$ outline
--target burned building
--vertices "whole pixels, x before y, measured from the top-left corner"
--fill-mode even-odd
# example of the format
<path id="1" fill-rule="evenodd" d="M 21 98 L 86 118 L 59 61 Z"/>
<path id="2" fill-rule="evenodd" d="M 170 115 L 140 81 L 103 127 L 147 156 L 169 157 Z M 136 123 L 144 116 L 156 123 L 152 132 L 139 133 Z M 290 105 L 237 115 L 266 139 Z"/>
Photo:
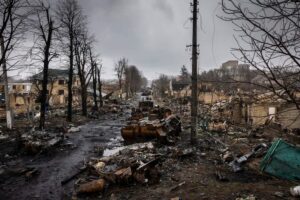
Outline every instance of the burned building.
<path id="1" fill-rule="evenodd" d="M 30 81 L 26 80 L 22 80 L 16 81 L 12 79 L 9 79 L 8 87 L 8 91 L 10 99 L 10 109 L 11 107 L 16 115 L 29 112 L 34 108 L 34 100 L 32 96 L 31 90 L 32 88 L 32 84 Z M 1 103 L 0 114 L 2 118 L 5 117 L 5 102 L 4 83 L 0 83 L 0 89 Z"/>
<path id="2" fill-rule="evenodd" d="M 69 71 L 67 70 L 55 69 L 49 69 L 49 73 L 47 89 L 47 100 L 50 106 L 57 107 L 62 107 L 66 105 L 67 104 L 68 90 L 68 75 Z M 42 82 L 43 76 L 42 72 L 38 74 L 37 74 L 32 77 L 33 88 L 32 89 L 35 96 L 36 101 L 34 102 L 39 103 L 40 94 L 42 89 Z M 76 74 L 73 78 L 73 101 L 75 105 L 79 104 L 80 99 L 79 95 L 80 87 L 80 82 L 79 78 Z"/>

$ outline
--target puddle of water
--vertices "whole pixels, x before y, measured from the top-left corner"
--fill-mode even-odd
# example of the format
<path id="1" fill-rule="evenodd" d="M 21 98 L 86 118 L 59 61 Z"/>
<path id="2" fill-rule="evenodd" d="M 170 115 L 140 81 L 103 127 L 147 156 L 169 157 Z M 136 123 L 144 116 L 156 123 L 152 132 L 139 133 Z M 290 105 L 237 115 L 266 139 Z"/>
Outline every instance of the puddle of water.
<path id="1" fill-rule="evenodd" d="M 0 135 L 0 140 L 5 140 L 9 138 L 9 136 L 7 135 Z"/>

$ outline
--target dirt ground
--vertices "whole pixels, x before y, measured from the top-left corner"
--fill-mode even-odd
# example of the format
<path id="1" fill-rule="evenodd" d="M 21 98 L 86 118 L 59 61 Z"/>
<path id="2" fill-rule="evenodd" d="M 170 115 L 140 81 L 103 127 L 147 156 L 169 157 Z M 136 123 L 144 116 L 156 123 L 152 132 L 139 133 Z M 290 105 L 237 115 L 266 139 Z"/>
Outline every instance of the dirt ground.
<path id="1" fill-rule="evenodd" d="M 76 195 L 76 184 L 80 181 L 93 180 L 98 177 L 88 172 L 81 173 L 65 184 L 60 184 L 63 180 L 77 173 L 80 169 L 89 159 L 102 156 L 103 150 L 123 146 L 120 135 L 120 129 L 126 122 L 127 115 L 123 113 L 107 114 L 96 120 L 86 119 L 79 119 L 75 124 L 80 126 L 80 132 L 68 134 L 63 144 L 47 153 L 35 155 L 20 154 L 6 156 L 1 160 L 0 181 L 0 199 L 24 200 L 39 199 L 102 199 L 113 200 L 170 199 L 174 198 L 187 200 L 210 199 L 294 199 L 289 192 L 289 188 L 298 184 L 288 181 L 280 180 L 259 171 L 259 162 L 261 157 L 250 159 L 243 167 L 243 171 L 235 173 L 222 158 L 223 147 L 218 140 L 230 145 L 228 149 L 238 155 L 242 155 L 248 152 L 256 145 L 263 142 L 269 144 L 276 137 L 282 137 L 282 133 L 271 131 L 273 135 L 263 134 L 258 135 L 240 132 L 234 134 L 218 133 L 213 134 L 203 133 L 198 134 L 198 142 L 193 148 L 193 152 L 184 157 L 168 156 L 157 165 L 161 177 L 154 183 L 139 184 L 135 182 L 124 184 L 108 184 L 103 192 L 90 195 Z M 165 146 L 154 141 L 155 150 L 165 152 L 175 148 L 187 149 L 191 148 L 189 140 L 189 130 L 184 130 L 176 144 L 171 146 Z M 61 119 L 52 120 L 52 125 L 61 123 Z M 29 170 L 23 169 L 37 169 L 36 174 Z M 298 137 L 286 139 L 297 141 Z M 247 141 L 239 139 L 247 137 Z M 8 143 L 1 143 L 2 146 Z"/>

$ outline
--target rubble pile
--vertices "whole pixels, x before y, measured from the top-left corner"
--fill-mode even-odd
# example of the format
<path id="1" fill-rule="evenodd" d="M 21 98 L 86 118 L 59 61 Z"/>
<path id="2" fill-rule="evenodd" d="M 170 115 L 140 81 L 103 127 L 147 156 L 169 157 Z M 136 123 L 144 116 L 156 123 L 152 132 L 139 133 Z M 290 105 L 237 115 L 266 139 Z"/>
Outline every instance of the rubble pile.
<path id="1" fill-rule="evenodd" d="M 293 144 L 300 139 L 299 136 L 291 131 L 284 130 L 277 123 L 268 123 L 270 124 L 260 126 L 255 128 L 251 128 L 244 126 L 228 125 L 226 129 L 220 128 L 209 129 L 209 131 L 205 131 L 201 130 L 204 135 L 201 144 L 205 151 L 209 154 L 210 158 L 218 162 L 223 163 L 230 167 L 231 171 L 235 173 L 244 170 L 253 170 L 258 173 L 265 172 L 273 176 L 291 180 L 297 179 L 297 176 L 292 174 L 299 174 L 298 169 L 294 167 L 298 163 L 300 152 Z M 280 171 L 285 168 L 286 173 Z M 215 156 L 216 151 L 219 156 Z M 277 166 L 279 162 L 281 165 Z"/>
<path id="2" fill-rule="evenodd" d="M 25 151 L 28 153 L 32 154 L 36 154 L 40 152 L 48 149 L 57 145 L 63 141 L 63 135 L 61 134 L 57 134 L 44 131 L 30 131 L 30 132 L 22 134 L 21 137 L 22 142 L 24 146 Z"/>
<path id="3" fill-rule="evenodd" d="M 20 134 L 19 132 L 14 130 L 15 131 L 11 131 L 8 135 L 8 133 L 1 132 L 0 135 L 0 161 L 7 160 L 8 160 L 14 157 L 21 152 L 19 152 L 20 140 Z"/>
<path id="4" fill-rule="evenodd" d="M 170 146 L 165 146 L 158 143 L 149 142 L 145 143 L 139 143 L 130 145 L 120 148 L 111 155 L 98 158 L 91 158 L 87 164 L 89 170 L 85 176 L 77 180 L 75 184 L 76 194 L 102 192 L 106 191 L 111 187 L 128 186 L 132 186 L 136 184 L 145 185 L 152 185 L 160 182 L 162 174 L 172 173 L 170 172 L 177 167 L 173 164 L 177 160 L 186 158 L 196 154 L 196 150 L 190 148 Z M 182 184 L 175 187 L 180 187 Z M 176 190 L 176 189 L 171 189 L 171 191 Z"/>
<path id="5" fill-rule="evenodd" d="M 102 107 L 98 108 L 98 110 L 91 109 L 91 111 L 88 115 L 88 117 L 94 119 L 98 119 L 108 114 L 115 114 L 122 115 L 128 111 L 132 106 L 130 102 L 122 102 L 114 101 L 110 100 L 112 101 L 106 102 Z"/>
<path id="6" fill-rule="evenodd" d="M 297 131 L 284 128 L 279 124 L 271 120 L 262 125 L 254 127 L 245 124 L 232 122 L 225 111 L 231 105 L 226 102 L 219 102 L 212 106 L 205 105 L 200 108 L 197 141 L 194 147 L 190 145 L 189 121 L 190 115 L 181 113 L 190 112 L 188 104 L 182 104 L 170 101 L 163 106 L 159 107 L 150 102 L 140 102 L 138 109 L 131 104 L 115 102 L 104 106 L 100 111 L 94 112 L 89 116 L 99 120 L 82 127 L 68 126 L 57 127 L 47 131 L 40 131 L 32 130 L 21 134 L 21 143 L 27 152 L 35 155 L 47 151 L 53 147 L 60 149 L 69 137 L 75 136 L 73 141 L 78 147 L 79 157 L 75 166 L 72 160 L 77 158 L 78 156 L 71 156 L 69 170 L 60 172 L 58 183 L 62 183 L 59 190 L 63 190 L 74 199 L 140 199 L 147 198 L 149 193 L 149 199 L 199 199 L 265 199 L 269 197 L 288 199 L 291 195 L 296 197 L 300 195 L 299 188 L 296 184 L 299 180 L 300 150 L 295 146 L 300 140 L 300 136 Z M 2 169 L 4 175 L 11 174 L 29 179 L 44 171 L 42 158 L 36 162 L 30 160 L 30 162 L 39 165 L 26 166 L 19 170 L 9 170 L 14 163 L 0 168 L 0 180 Z M 5 134 L 0 134 L 0 141 L 6 141 L 9 137 Z M 68 167 L 67 162 L 63 162 L 58 171 Z M 82 160 L 84 164 L 81 169 L 76 166 L 82 166 Z M 56 164 L 52 169 L 56 172 Z M 175 113 L 180 113 L 179 118 Z M 102 119 L 108 119 L 104 123 Z M 91 128 L 86 128 L 91 124 Z M 57 181 L 53 185 L 57 186 Z"/>
<path id="7" fill-rule="evenodd" d="M 229 124 L 216 120 L 209 123 L 199 122 L 199 137 L 200 139 L 198 147 L 202 150 L 198 153 L 206 160 L 214 164 L 212 166 L 215 170 L 215 176 L 218 181 L 223 182 L 233 182 L 237 179 L 239 180 L 245 178 L 245 182 L 250 181 L 247 174 L 251 174 L 253 179 L 272 180 L 273 176 L 285 180 L 292 180 L 297 182 L 300 180 L 298 176 L 300 172 L 296 166 L 299 166 L 300 158 L 299 160 L 300 150 L 294 144 L 298 143 L 300 138 L 296 131 L 284 129 L 278 123 L 270 122 L 260 126 L 256 127 Z M 241 195 L 240 199 L 255 199 L 254 194 L 249 196 Z M 286 192 L 275 192 L 275 196 L 287 196 Z M 297 196 L 296 187 L 291 189 L 291 194 Z"/>
<path id="8" fill-rule="evenodd" d="M 45 131 L 44 129 L 43 131 L 37 130 L 33 127 L 31 130 L 21 135 L 21 143 L 26 153 L 31 154 L 35 154 L 42 153 L 51 149 L 58 146 L 62 145 L 69 146 L 73 146 L 72 142 L 67 141 L 67 135 L 65 134 L 73 134 L 77 133 L 81 131 L 81 127 L 76 127 L 70 123 L 69 127 L 64 126 L 60 127 L 57 127 L 51 130 Z"/>

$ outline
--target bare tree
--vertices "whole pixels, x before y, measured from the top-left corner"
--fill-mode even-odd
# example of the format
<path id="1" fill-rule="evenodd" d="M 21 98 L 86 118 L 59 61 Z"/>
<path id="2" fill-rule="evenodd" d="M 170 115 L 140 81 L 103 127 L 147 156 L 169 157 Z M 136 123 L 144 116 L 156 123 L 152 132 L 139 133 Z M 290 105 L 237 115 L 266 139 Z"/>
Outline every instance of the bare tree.
<path id="1" fill-rule="evenodd" d="M 61 0 L 58 5 L 56 14 L 61 24 L 61 38 L 63 39 L 63 43 L 67 46 L 68 50 L 65 50 L 65 46 L 63 46 L 63 50 L 67 55 L 68 53 L 69 61 L 69 71 L 68 92 L 68 102 L 67 119 L 68 121 L 72 121 L 72 106 L 73 96 L 72 89 L 74 69 L 74 50 L 75 34 L 77 26 L 80 26 L 83 17 L 82 15 L 82 11 L 79 5 L 77 0 Z"/>
<path id="2" fill-rule="evenodd" d="M 99 106 L 102 107 L 103 105 L 102 95 L 102 91 L 101 74 L 102 66 L 103 65 L 99 64 L 98 65 L 99 55 L 95 55 L 93 48 L 91 47 L 92 43 L 89 47 L 89 55 L 91 68 L 92 80 L 93 93 L 94 107 L 95 110 L 98 110 L 97 90 L 97 86 L 98 84 L 99 102 L 100 103 Z M 95 42 L 94 41 L 92 38 L 91 43 Z"/>
<path id="3" fill-rule="evenodd" d="M 190 82 L 191 80 L 191 76 L 188 71 L 185 65 L 183 65 L 180 72 L 181 74 L 182 81 L 186 82 Z"/>
<path id="4" fill-rule="evenodd" d="M 152 84 L 152 88 L 154 88 L 154 94 L 157 96 L 162 98 L 166 96 L 166 91 L 170 90 L 169 89 L 170 79 L 167 75 L 161 74 L 158 79 L 154 80 Z"/>
<path id="5" fill-rule="evenodd" d="M 93 92 L 94 108 L 96 110 L 98 110 L 97 92 L 97 70 L 96 66 L 97 67 L 96 63 L 93 62 L 92 65 L 92 78 Z"/>
<path id="6" fill-rule="evenodd" d="M 22 35 L 25 31 L 25 25 L 24 21 L 25 21 L 29 13 L 24 8 L 28 7 L 28 2 L 24 0 L 2 0 L 0 4 L 0 45 L 1 49 L 0 60 L 0 65 L 2 69 L 3 76 L 2 76 L 5 87 L 4 89 L 5 91 L 6 113 L 7 127 L 11 129 L 12 127 L 12 112 L 10 106 L 9 92 L 8 83 L 8 75 L 7 73 L 9 69 L 8 64 L 8 59 L 12 54 L 16 47 L 19 41 L 23 38 Z"/>
<path id="7" fill-rule="evenodd" d="M 25 0 L 3 0 L 0 4 L 0 36 L 1 44 L 3 47 L 1 51 L 0 60 L 0 65 L 7 64 L 8 57 L 11 56 L 13 51 L 22 39 L 24 39 L 24 34 L 26 31 L 26 20 L 30 13 L 29 7 L 30 7 L 29 3 Z"/>
<path id="8" fill-rule="evenodd" d="M 90 63 L 92 71 L 91 74 L 92 72 L 92 78 L 93 92 L 94 108 L 96 110 L 98 110 L 97 93 L 97 62 L 96 62 L 94 57 L 93 54 L 91 46 L 89 47 Z"/>
<path id="9" fill-rule="evenodd" d="M 40 121 L 39 125 L 40 129 L 45 129 L 45 117 L 47 101 L 49 77 L 48 76 L 48 71 L 51 60 L 57 56 L 57 54 L 53 46 L 54 44 L 54 35 L 56 30 L 57 32 L 57 27 L 55 27 L 50 7 L 50 4 L 43 0 L 37 0 L 34 6 L 34 14 L 31 20 L 31 24 L 32 30 L 36 38 L 33 49 L 32 48 L 32 53 L 36 59 L 40 60 L 43 64 L 43 69 L 42 74 L 43 72 L 42 83 L 42 89 L 40 93 Z"/>
<path id="10" fill-rule="evenodd" d="M 43 80 L 43 70 L 41 76 L 38 76 L 41 74 L 34 75 L 35 76 L 31 77 L 31 81 L 33 85 L 34 92 L 32 92 L 32 94 L 37 101 L 37 102 L 41 103 L 41 98 L 43 90 L 42 86 Z M 51 74 L 49 74 L 49 68 L 48 70 L 48 82 L 47 89 L 46 93 L 47 93 L 46 97 L 46 102 L 49 102 L 52 97 L 53 93 L 54 84 L 58 77 L 51 76 Z"/>
<path id="11" fill-rule="evenodd" d="M 144 81 L 142 74 L 137 68 L 138 67 L 131 65 L 133 66 L 126 67 L 125 70 L 125 78 L 124 83 L 125 81 L 125 86 L 126 98 L 128 98 L 131 96 L 135 95 L 136 93 L 137 92 L 141 90 L 143 86 Z"/>
<path id="12" fill-rule="evenodd" d="M 85 26 L 82 26 L 82 29 L 77 31 L 75 35 L 75 45 L 74 45 L 77 70 L 81 85 L 81 89 L 82 111 L 83 116 L 87 116 L 87 89 L 93 75 L 92 72 L 94 63 L 93 58 L 91 58 L 91 62 L 89 65 L 88 60 L 89 56 L 91 56 L 91 42 L 92 42 L 88 37 L 87 33 L 85 29 Z"/>
<path id="13" fill-rule="evenodd" d="M 226 15 L 222 19 L 232 22 L 238 29 L 238 34 L 235 38 L 239 47 L 234 49 L 237 53 L 237 57 L 241 57 L 244 62 L 248 63 L 266 80 L 266 84 L 260 85 L 263 90 L 269 91 L 278 97 L 287 101 L 287 102 L 294 103 L 297 109 L 300 109 L 300 104 L 295 93 L 300 93 L 300 59 L 299 55 L 300 51 L 300 2 L 292 0 L 241 0 L 227 0 L 229 1 L 222 0 L 222 8 Z"/>
<path id="14" fill-rule="evenodd" d="M 128 60 L 125 58 L 121 58 L 115 65 L 115 69 L 113 70 L 115 70 L 118 81 L 120 93 L 120 99 L 122 99 L 122 95 L 123 83 L 122 83 L 124 75 L 125 69 L 128 65 Z"/>
<path id="15" fill-rule="evenodd" d="M 226 93 L 231 93 L 231 94 L 235 92 L 239 89 L 246 91 L 250 91 L 252 89 L 261 89 L 260 87 L 256 86 L 251 81 L 257 76 L 257 72 L 254 70 L 250 70 L 249 68 L 245 68 L 238 66 L 237 67 L 233 67 L 228 69 L 226 68 L 221 67 L 220 69 L 214 69 L 207 71 L 202 72 L 199 76 L 199 82 L 203 85 L 200 89 L 201 92 L 217 90 L 215 91 L 223 91 Z M 207 87 L 204 85 L 208 82 L 211 86 Z"/>

